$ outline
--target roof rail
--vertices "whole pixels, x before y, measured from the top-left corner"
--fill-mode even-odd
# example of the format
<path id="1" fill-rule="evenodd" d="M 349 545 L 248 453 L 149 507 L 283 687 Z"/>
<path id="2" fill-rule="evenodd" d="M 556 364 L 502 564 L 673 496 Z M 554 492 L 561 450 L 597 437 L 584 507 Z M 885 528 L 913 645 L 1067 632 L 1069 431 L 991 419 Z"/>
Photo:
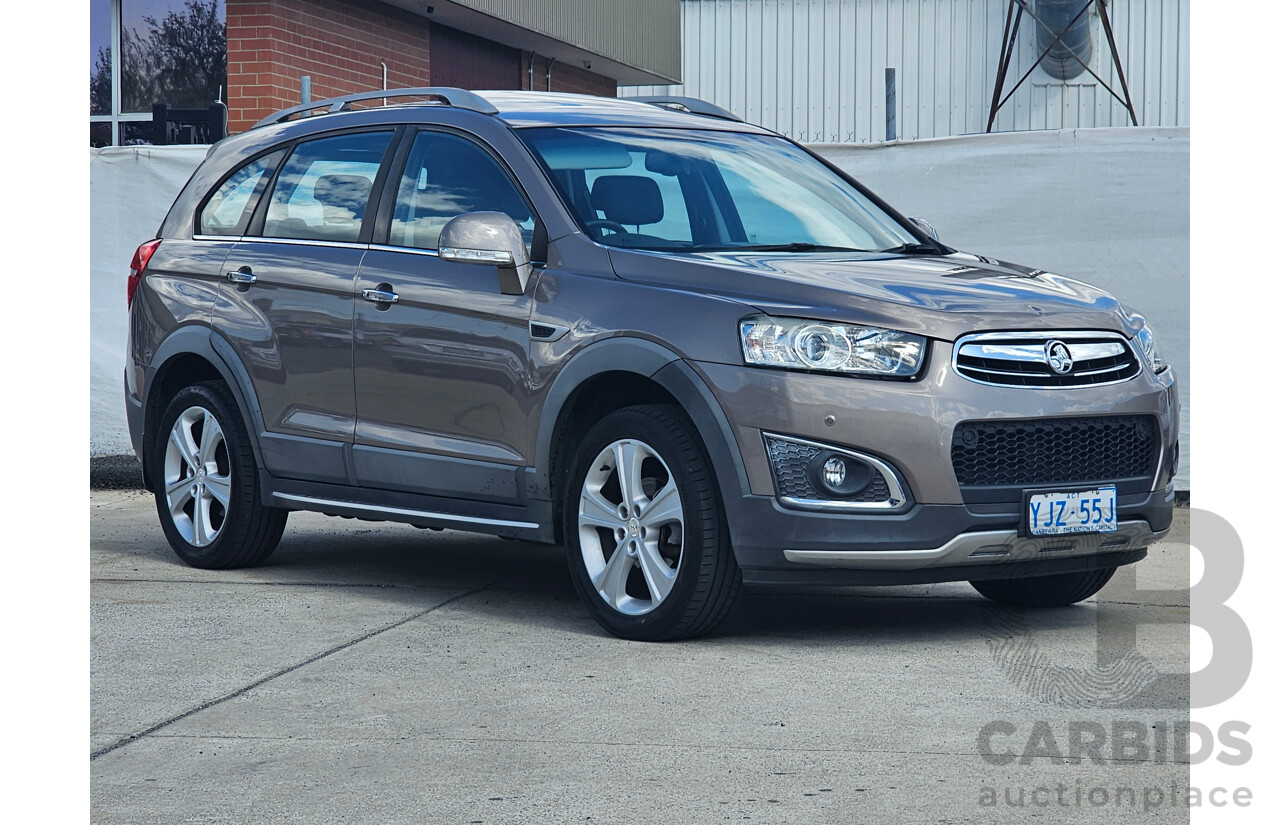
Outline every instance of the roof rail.
<path id="1" fill-rule="evenodd" d="M 450 87 L 424 87 L 367 91 L 308 103 L 279 111 L 256 123 L 253 128 L 285 122 L 294 116 L 320 109 L 327 109 L 326 114 L 334 114 L 348 109 L 351 103 L 369 100 L 403 97 L 430 97 L 440 100 L 442 105 L 474 111 L 484 114 L 495 114 L 499 111 L 488 101 L 469 91 Z"/>
<path id="2" fill-rule="evenodd" d="M 638 96 L 626 98 L 673 110 L 738 122 L 743 122 L 741 118 L 729 111 L 703 100 L 689 97 L 671 96 Z"/>

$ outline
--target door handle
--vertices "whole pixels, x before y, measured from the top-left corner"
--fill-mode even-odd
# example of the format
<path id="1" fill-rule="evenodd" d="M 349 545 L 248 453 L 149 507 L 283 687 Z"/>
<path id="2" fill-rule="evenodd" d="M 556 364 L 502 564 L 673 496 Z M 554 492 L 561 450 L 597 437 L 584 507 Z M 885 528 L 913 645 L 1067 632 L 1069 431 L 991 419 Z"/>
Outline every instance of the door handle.
<path id="1" fill-rule="evenodd" d="M 362 297 L 367 301 L 383 304 L 390 304 L 397 303 L 399 299 L 397 294 L 387 289 L 371 288 L 362 290 Z"/>
<path id="2" fill-rule="evenodd" d="M 248 267 L 244 267 L 239 270 L 228 271 L 226 274 L 227 279 L 233 283 L 245 285 L 256 283 L 256 277 Z"/>

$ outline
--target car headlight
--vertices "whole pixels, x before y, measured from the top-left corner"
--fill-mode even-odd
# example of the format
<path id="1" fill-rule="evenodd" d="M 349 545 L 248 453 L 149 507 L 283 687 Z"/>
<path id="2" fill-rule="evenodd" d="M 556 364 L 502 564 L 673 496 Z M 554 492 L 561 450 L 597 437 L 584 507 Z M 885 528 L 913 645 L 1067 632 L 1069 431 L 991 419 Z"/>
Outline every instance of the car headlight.
<path id="1" fill-rule="evenodd" d="M 1161 358 L 1156 340 L 1155 333 L 1143 315 L 1134 314 L 1129 319 L 1138 325 L 1138 329 L 1134 337 L 1136 342 L 1153 374 L 1159 374 L 1169 367 Z"/>
<path id="2" fill-rule="evenodd" d="M 922 336 L 886 329 L 803 319 L 757 316 L 740 321 L 740 339 L 745 362 L 752 365 L 885 377 L 912 377 L 918 373 L 924 361 L 925 340 Z"/>

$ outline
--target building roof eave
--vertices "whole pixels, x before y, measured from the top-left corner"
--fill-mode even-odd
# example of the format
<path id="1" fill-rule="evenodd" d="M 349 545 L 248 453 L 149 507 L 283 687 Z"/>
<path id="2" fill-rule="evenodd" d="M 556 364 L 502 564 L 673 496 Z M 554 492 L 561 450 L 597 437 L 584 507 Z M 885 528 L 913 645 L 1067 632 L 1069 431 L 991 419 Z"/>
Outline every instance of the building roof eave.
<path id="1" fill-rule="evenodd" d="M 679 51 L 679 0 L 671 1 L 674 24 L 675 60 L 668 55 L 650 54 L 644 60 L 607 53 L 612 31 L 596 33 L 594 46 L 570 41 L 575 35 L 553 17 L 544 17 L 542 30 L 498 17 L 478 7 L 498 7 L 502 3 L 483 0 L 383 0 L 388 3 L 440 25 L 456 29 L 514 48 L 582 68 L 614 79 L 621 85 L 662 85 L 680 82 Z M 560 5 L 572 5 L 576 0 L 560 0 Z M 663 27 L 656 25 L 652 36 L 663 37 L 657 31 Z M 576 27 L 577 37 L 581 39 L 580 27 Z"/>

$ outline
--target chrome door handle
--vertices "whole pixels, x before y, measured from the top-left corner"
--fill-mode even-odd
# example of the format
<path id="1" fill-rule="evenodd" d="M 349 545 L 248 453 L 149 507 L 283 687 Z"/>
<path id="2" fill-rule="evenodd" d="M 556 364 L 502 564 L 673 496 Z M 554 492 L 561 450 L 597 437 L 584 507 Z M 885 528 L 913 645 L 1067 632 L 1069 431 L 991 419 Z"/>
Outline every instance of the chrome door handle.
<path id="1" fill-rule="evenodd" d="M 371 289 L 363 289 L 362 296 L 366 301 L 389 304 L 397 303 L 399 299 L 396 293 L 386 290 L 369 288 Z"/>
<path id="2" fill-rule="evenodd" d="M 226 276 L 229 281 L 239 284 L 252 284 L 256 282 L 256 276 L 249 271 L 237 270 L 227 272 Z"/>

